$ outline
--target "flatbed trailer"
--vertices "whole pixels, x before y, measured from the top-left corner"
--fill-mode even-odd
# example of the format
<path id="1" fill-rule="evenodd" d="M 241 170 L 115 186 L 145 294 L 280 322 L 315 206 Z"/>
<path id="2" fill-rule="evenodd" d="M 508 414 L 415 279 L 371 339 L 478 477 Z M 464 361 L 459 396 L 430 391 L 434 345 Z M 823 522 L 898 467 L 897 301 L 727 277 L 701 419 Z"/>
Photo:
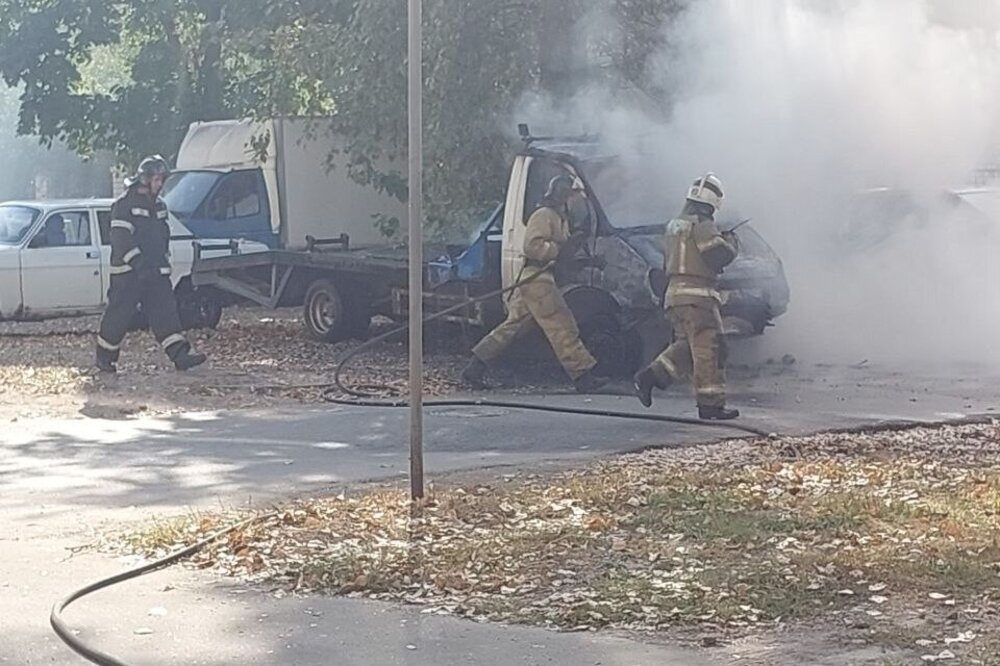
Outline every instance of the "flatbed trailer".
<path id="1" fill-rule="evenodd" d="M 196 252 L 191 278 L 197 287 L 213 287 L 271 309 L 282 307 L 302 307 L 304 328 L 308 336 L 319 341 L 335 342 L 351 338 L 364 339 L 374 315 L 383 315 L 399 321 L 406 317 L 408 297 L 408 261 L 406 248 L 398 246 L 351 248 L 347 236 L 326 240 L 309 239 L 305 250 L 271 250 L 250 255 L 204 258 Z M 464 302 L 471 296 L 468 283 L 456 283 L 425 293 L 425 304 L 429 311 L 435 311 Z M 446 319 L 477 327 L 485 326 L 498 316 L 482 304 L 472 304 Z M 427 256 L 434 257 L 445 250 L 428 245 Z"/>

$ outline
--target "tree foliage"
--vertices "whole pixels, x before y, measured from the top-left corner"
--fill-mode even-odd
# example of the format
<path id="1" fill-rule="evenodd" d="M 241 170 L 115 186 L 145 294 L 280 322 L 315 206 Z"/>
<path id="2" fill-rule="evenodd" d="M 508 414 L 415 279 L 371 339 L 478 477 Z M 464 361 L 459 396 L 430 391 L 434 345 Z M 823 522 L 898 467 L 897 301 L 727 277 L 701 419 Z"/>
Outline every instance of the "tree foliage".
<path id="1" fill-rule="evenodd" d="M 0 73 L 9 85 L 22 87 L 19 132 L 64 141 L 80 153 L 109 149 L 123 162 L 132 163 L 140 154 L 175 151 L 186 125 L 195 120 L 285 114 L 334 116 L 338 131 L 348 138 L 349 170 L 356 179 L 405 197 L 405 182 L 389 166 L 406 156 L 406 3 L 395 0 L 0 0 Z M 424 0 L 426 193 L 428 219 L 432 232 L 465 228 L 478 209 L 501 198 L 516 106 L 527 91 L 541 90 L 560 100 L 587 83 L 634 87 L 660 99 L 666 96 L 648 75 L 649 57 L 663 47 L 663 24 L 680 8 L 677 0 Z"/>

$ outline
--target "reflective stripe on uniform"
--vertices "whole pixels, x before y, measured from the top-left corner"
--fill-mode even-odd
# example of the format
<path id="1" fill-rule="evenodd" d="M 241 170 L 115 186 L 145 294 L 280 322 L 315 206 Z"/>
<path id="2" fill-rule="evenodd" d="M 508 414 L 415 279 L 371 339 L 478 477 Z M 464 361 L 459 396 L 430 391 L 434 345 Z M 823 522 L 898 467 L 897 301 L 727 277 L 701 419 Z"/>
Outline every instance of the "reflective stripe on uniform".
<path id="1" fill-rule="evenodd" d="M 722 299 L 721 293 L 716 290 L 705 287 L 675 286 L 671 285 L 668 290 L 668 296 L 683 297 L 682 296 L 711 298 L 721 303 Z"/>
<path id="2" fill-rule="evenodd" d="M 173 334 L 165 338 L 161 343 L 161 347 L 165 350 L 167 350 L 174 345 L 186 342 L 186 340 L 183 335 L 179 334 Z"/>
<path id="3" fill-rule="evenodd" d="M 159 270 L 160 274 L 163 275 L 167 276 L 171 275 L 171 269 L 168 265 L 167 267 L 161 267 Z"/>
<path id="4" fill-rule="evenodd" d="M 725 395 L 725 387 L 718 385 L 709 385 L 707 386 L 698 387 L 696 391 L 698 395 L 711 396 L 718 396 Z"/>
<path id="5" fill-rule="evenodd" d="M 692 231 L 694 225 L 691 221 L 679 218 L 675 218 L 668 223 L 667 230 L 667 234 L 676 238 L 677 245 L 676 249 L 679 264 L 677 273 L 683 274 L 687 272 L 686 260 L 687 250 L 687 241 Z M 664 258 L 669 260 L 669 256 Z"/>
<path id="6" fill-rule="evenodd" d="M 125 220 L 120 220 L 116 219 L 111 221 L 110 226 L 112 229 L 117 228 L 125 230 L 130 233 L 134 233 L 135 229 L 134 225 L 130 222 Z"/>
<path id="7" fill-rule="evenodd" d="M 664 355 L 662 354 L 654 361 L 673 379 L 678 380 L 682 378 L 682 375 L 674 363 Z"/>
<path id="8" fill-rule="evenodd" d="M 132 215 L 144 217 L 150 217 L 150 210 L 143 208 L 132 208 L 131 211 Z"/>
<path id="9" fill-rule="evenodd" d="M 110 275 L 119 275 L 127 273 L 132 271 L 132 266 L 128 265 L 116 266 L 114 265 L 110 267 Z"/>
<path id="10" fill-rule="evenodd" d="M 99 335 L 97 337 L 97 344 L 102 348 L 108 351 L 115 352 L 120 351 L 120 345 L 114 345 L 104 339 Z"/>
<path id="11" fill-rule="evenodd" d="M 157 212 L 157 218 L 162 220 L 163 219 L 167 219 L 168 217 L 168 211 L 166 210 L 160 210 L 158 211 Z"/>
<path id="12" fill-rule="evenodd" d="M 705 242 L 697 244 L 698 251 L 703 254 L 712 249 L 721 246 L 731 249 L 729 242 L 720 236 L 716 236 Z"/>
<path id="13" fill-rule="evenodd" d="M 137 248 L 133 248 L 133 249 L 129 251 L 123 256 L 123 260 L 126 264 L 130 264 L 132 260 L 141 254 L 141 249 Z"/>

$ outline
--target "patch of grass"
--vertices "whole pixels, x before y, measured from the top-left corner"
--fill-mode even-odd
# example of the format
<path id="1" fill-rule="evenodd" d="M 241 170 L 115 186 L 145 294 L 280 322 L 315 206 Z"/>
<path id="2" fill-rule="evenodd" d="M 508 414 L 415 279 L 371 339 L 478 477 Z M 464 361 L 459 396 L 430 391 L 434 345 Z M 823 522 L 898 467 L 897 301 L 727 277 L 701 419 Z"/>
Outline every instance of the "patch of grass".
<path id="1" fill-rule="evenodd" d="M 131 551 L 153 554 L 168 552 L 193 541 L 202 535 L 215 530 L 221 523 L 220 517 L 211 514 L 196 511 L 192 511 L 187 514 L 175 517 L 154 519 L 151 525 L 141 531 L 126 533 L 122 538 Z"/>
<path id="2" fill-rule="evenodd" d="M 815 445 L 809 440 L 793 442 L 799 457 L 786 460 L 787 442 L 766 442 L 714 459 L 687 461 L 656 452 L 596 463 L 583 470 L 499 484 L 438 487 L 415 520 L 404 492 L 382 489 L 352 497 L 294 503 L 280 520 L 212 550 L 206 560 L 305 590 L 367 594 L 386 599 L 414 601 L 453 613 L 566 628 L 607 626 L 646 630 L 705 623 L 737 630 L 781 620 L 791 622 L 820 618 L 833 611 L 879 619 L 916 602 L 951 609 L 929 593 L 954 596 L 956 604 L 1000 598 L 1000 434 L 987 427 L 972 434 L 980 439 L 975 457 L 949 456 L 944 463 L 930 450 L 914 453 L 913 435 L 886 434 L 882 439 L 838 436 Z M 191 523 L 174 527 L 157 526 L 136 543 L 152 548 L 190 532 Z M 988 439 L 997 454 L 983 455 Z"/>

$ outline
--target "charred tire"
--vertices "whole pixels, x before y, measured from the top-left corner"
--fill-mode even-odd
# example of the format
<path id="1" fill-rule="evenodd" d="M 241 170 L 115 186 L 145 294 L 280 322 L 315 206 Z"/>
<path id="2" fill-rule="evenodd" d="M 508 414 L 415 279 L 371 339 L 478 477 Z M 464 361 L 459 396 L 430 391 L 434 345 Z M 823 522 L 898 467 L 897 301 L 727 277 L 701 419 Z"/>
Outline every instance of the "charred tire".
<path id="1" fill-rule="evenodd" d="M 338 342 L 351 338 L 366 339 L 369 331 L 371 316 L 370 308 L 367 302 L 357 296 L 356 290 L 344 289 L 328 279 L 315 280 L 308 288 L 304 298 L 303 320 L 307 336 L 314 340 L 331 343 Z"/>
<path id="2" fill-rule="evenodd" d="M 215 329 L 219 325 L 223 312 L 223 303 L 218 294 L 211 289 L 196 289 L 186 282 L 181 282 L 175 290 L 179 319 L 184 330 L 203 329 Z"/>
<path id="3" fill-rule="evenodd" d="M 579 286 L 566 290 L 564 294 L 565 299 L 578 324 L 581 340 L 597 361 L 596 371 L 606 376 L 619 377 L 630 377 L 638 369 L 641 358 L 641 342 L 634 331 L 623 329 L 619 315 L 620 308 L 612 296 L 605 291 L 594 287 Z"/>
<path id="4" fill-rule="evenodd" d="M 641 345 L 634 332 L 623 330 L 616 316 L 609 314 L 598 314 L 579 323 L 581 340 L 597 361 L 596 372 L 605 376 L 618 377 L 629 377 L 638 370 L 641 353 Z"/>

